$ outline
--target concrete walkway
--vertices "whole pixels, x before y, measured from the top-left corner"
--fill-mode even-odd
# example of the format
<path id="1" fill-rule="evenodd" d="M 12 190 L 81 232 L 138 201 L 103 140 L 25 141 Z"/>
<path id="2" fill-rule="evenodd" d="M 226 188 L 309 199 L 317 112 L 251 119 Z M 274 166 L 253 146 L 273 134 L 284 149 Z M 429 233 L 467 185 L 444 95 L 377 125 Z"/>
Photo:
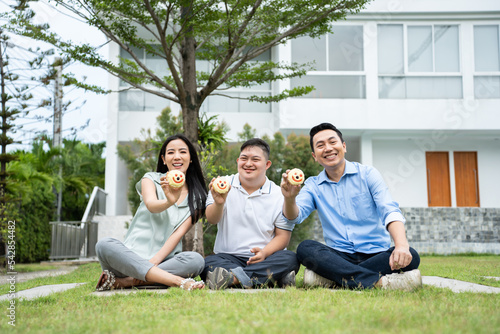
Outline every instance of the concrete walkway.
<path id="1" fill-rule="evenodd" d="M 428 285 L 437 287 L 442 288 L 447 288 L 451 289 L 455 293 L 465 292 L 488 293 L 500 293 L 500 288 L 488 286 L 467 282 L 451 279 L 433 276 L 423 276 L 422 279 L 424 285 Z M 497 279 L 496 277 L 491 279 Z"/>
<path id="2" fill-rule="evenodd" d="M 440 288 L 447 288 L 456 293 L 466 292 L 483 293 L 491 293 L 500 294 L 500 288 L 487 286 L 468 282 L 433 276 L 423 276 L 422 279 L 424 285 L 432 286 Z M 17 292 L 15 296 L 21 300 L 28 300 L 33 299 L 74 288 L 86 283 L 72 283 L 68 284 L 62 284 L 42 286 Z M 171 289 L 161 288 L 152 288 L 150 289 L 122 289 L 110 291 L 92 292 L 93 296 L 106 297 L 121 294 L 127 294 L 136 293 L 142 290 L 150 292 L 163 294 L 168 293 Z M 38 277 L 53 276 L 67 273 L 75 269 L 66 267 L 56 270 L 44 272 L 30 273 L 23 274 L 23 279 L 29 279 Z M 241 289 L 229 289 L 223 291 L 229 293 L 248 293 L 275 292 L 285 292 L 285 289 L 255 289 L 251 290 Z M 0 301 L 9 299 L 10 294 L 0 296 Z M 2 276 L 1 281 L 7 283 L 9 276 Z M 499 277 L 487 277 L 490 279 L 499 280 Z M 212 293 L 216 291 L 209 291 Z"/>
<path id="3" fill-rule="evenodd" d="M 20 291 L 14 294 L 20 300 L 30 300 L 49 295 L 54 293 L 61 292 L 71 289 L 81 285 L 86 284 L 87 283 L 70 283 L 66 284 L 62 284 L 48 285 L 37 287 L 30 289 Z M 0 296 L 0 301 L 9 299 L 10 295 L 8 294 Z"/>
<path id="4" fill-rule="evenodd" d="M 57 269 L 42 271 L 33 272 L 19 273 L 15 274 L 15 279 L 16 283 L 24 282 L 32 279 L 44 277 L 50 277 L 57 276 L 70 273 L 71 272 L 78 268 L 78 266 L 64 266 Z M 0 285 L 9 283 L 10 275 L 2 275 L 0 278 Z"/>

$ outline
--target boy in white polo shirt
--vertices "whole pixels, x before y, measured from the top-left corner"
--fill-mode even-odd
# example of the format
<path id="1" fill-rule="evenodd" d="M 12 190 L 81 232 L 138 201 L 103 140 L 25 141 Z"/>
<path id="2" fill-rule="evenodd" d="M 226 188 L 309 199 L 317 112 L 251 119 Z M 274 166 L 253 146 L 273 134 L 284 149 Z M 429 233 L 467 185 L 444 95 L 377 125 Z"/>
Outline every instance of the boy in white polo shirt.
<path id="1" fill-rule="evenodd" d="M 238 173 L 227 177 L 231 186 L 229 193 L 221 194 L 214 192 L 211 181 L 210 190 L 206 204 L 206 216 L 209 223 L 219 225 L 214 247 L 214 255 L 206 256 L 204 272 L 200 276 L 207 281 L 209 288 L 217 290 L 240 285 L 246 288 L 250 288 L 276 282 L 281 286 L 295 285 L 295 275 L 299 267 L 295 253 L 285 249 L 290 241 L 293 225 L 285 221 L 282 214 L 283 198 L 280 187 L 266 177 L 266 171 L 271 165 L 269 158 L 269 145 L 261 139 L 255 138 L 247 141 L 241 146 L 239 159 L 237 159 Z"/>

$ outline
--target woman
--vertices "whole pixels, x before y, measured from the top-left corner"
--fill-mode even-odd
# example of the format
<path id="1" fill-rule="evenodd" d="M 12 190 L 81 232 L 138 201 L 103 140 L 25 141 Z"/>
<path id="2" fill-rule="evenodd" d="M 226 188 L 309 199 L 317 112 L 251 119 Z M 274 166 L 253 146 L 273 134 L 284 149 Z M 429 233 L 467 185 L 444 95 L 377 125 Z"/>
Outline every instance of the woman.
<path id="1" fill-rule="evenodd" d="M 103 270 L 96 287 L 97 290 L 105 290 L 157 283 L 169 286 L 177 286 L 184 290 L 201 289 L 205 286 L 203 282 L 195 282 L 192 278 L 200 274 L 204 266 L 204 258 L 196 252 L 182 252 L 181 239 L 204 213 L 207 192 L 202 171 L 195 148 L 184 135 L 179 134 L 168 137 L 160 150 L 156 172 L 148 172 L 135 187 L 141 196 L 141 203 L 136 213 L 123 243 L 113 238 L 106 238 L 96 243 L 96 252 Z M 179 169 L 187 176 L 184 186 L 177 188 L 170 187 L 166 179 L 166 172 Z"/>

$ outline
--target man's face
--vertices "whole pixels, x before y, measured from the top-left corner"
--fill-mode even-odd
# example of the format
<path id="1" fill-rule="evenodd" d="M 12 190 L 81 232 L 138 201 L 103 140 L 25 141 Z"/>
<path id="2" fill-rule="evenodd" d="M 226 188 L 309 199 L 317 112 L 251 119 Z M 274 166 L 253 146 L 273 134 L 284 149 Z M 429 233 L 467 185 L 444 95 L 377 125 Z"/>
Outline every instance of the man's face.
<path id="1" fill-rule="evenodd" d="M 266 174 L 266 170 L 271 166 L 271 161 L 268 160 L 264 152 L 260 147 L 254 146 L 250 146 L 242 150 L 237 160 L 238 172 L 241 178 L 247 181 L 250 181 L 262 178 Z"/>
<path id="2" fill-rule="evenodd" d="M 346 150 L 346 146 L 345 141 L 343 144 L 338 134 L 334 131 L 329 129 L 318 132 L 313 138 L 313 145 L 314 151 L 312 154 L 316 162 L 317 162 L 325 168 L 334 168 L 339 166 L 343 164 L 345 156 Z"/>

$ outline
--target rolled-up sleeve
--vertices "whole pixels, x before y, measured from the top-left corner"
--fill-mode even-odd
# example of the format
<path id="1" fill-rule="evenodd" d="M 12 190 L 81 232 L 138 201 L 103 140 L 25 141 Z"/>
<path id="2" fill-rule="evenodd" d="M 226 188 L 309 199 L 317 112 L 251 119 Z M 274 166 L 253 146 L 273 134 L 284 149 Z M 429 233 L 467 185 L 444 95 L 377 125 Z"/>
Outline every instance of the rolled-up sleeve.
<path id="1" fill-rule="evenodd" d="M 295 223 L 287 221 L 284 216 L 283 214 L 279 214 L 275 222 L 275 226 L 278 228 L 289 231 L 293 231 L 294 227 L 295 227 Z"/>

